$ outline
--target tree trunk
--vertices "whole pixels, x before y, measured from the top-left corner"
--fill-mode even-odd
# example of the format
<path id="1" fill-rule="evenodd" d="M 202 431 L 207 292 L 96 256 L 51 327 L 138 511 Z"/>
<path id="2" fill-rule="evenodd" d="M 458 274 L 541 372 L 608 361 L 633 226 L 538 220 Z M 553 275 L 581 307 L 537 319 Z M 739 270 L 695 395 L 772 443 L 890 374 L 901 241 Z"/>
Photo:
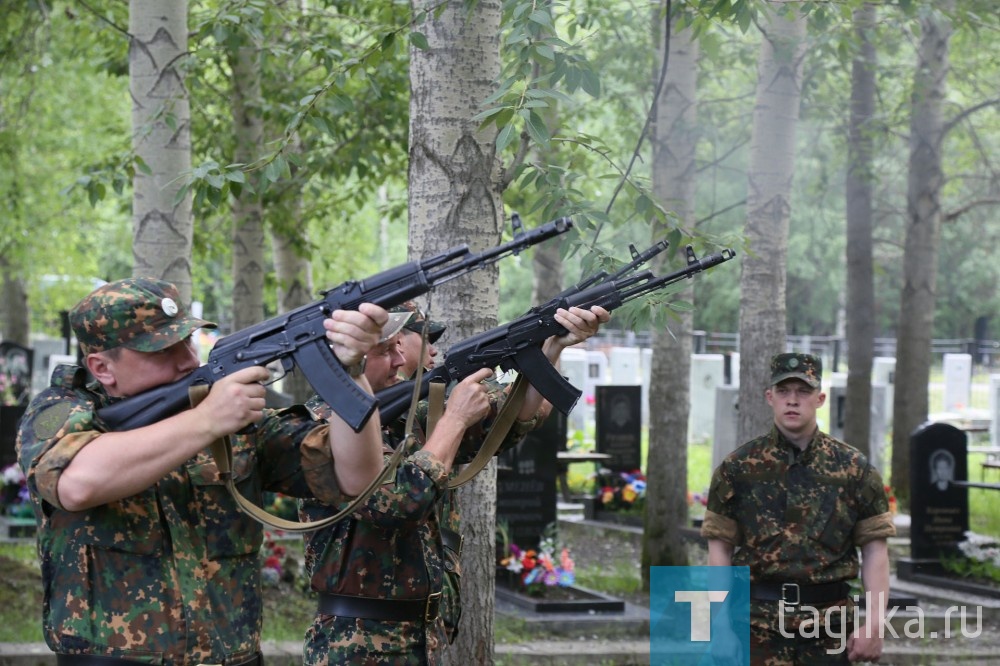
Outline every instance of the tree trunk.
<path id="1" fill-rule="evenodd" d="M 133 274 L 150 276 L 172 282 L 177 286 L 184 301 L 190 303 L 192 288 L 191 265 L 193 229 L 190 194 L 175 202 L 176 196 L 183 183 L 183 176 L 191 171 L 190 112 L 182 65 L 187 51 L 187 0 L 130 0 L 129 27 L 131 38 L 129 51 L 130 89 L 132 101 L 133 151 L 149 167 L 150 173 L 137 168 L 133 179 Z"/>
<path id="2" fill-rule="evenodd" d="M 272 251 L 277 282 L 277 298 L 279 314 L 288 312 L 315 299 L 312 275 L 311 263 L 301 248 L 306 241 L 304 227 L 301 231 L 288 227 L 271 226 Z M 291 396 L 295 403 L 305 402 L 315 392 L 303 373 L 299 370 L 287 375 L 282 383 L 282 391 Z M 289 219 L 298 219 L 301 199 L 300 192 L 297 187 L 295 192 L 287 193 L 285 205 L 290 209 Z"/>
<path id="3" fill-rule="evenodd" d="M 261 196 L 244 190 L 241 196 L 234 199 L 232 204 L 233 226 L 232 230 L 233 330 L 238 331 L 264 320 L 265 237 Z M 248 42 L 232 48 L 228 54 L 232 75 L 232 107 L 234 135 L 236 143 L 234 162 L 246 164 L 253 162 L 263 151 L 263 135 L 260 50 L 248 34 L 242 37 Z"/>
<path id="4" fill-rule="evenodd" d="M 2 326 L 0 326 L 0 340 L 16 343 L 26 347 L 30 347 L 30 311 L 28 307 L 28 299 L 23 278 L 19 277 L 10 269 L 5 258 L 0 257 L 0 278 L 2 282 L 0 286 L 0 315 L 2 315 Z"/>
<path id="5" fill-rule="evenodd" d="M 910 435 L 928 416 L 928 387 L 931 359 L 931 341 L 935 311 L 937 266 L 941 216 L 940 197 L 943 180 L 941 152 L 944 132 L 942 109 L 949 66 L 949 41 L 953 29 L 945 15 L 955 4 L 947 0 L 921 17 L 922 37 L 919 45 L 911 98 L 910 149 L 907 203 L 907 217 L 895 380 L 892 467 L 892 482 L 898 502 L 905 507 L 910 496 L 909 461 Z"/>
<path id="6" fill-rule="evenodd" d="M 652 363 L 649 391 L 649 441 L 646 470 L 647 497 L 641 568 L 644 589 L 649 590 L 650 566 L 686 566 L 688 562 L 686 547 L 677 529 L 687 523 L 687 467 L 688 421 L 690 409 L 690 371 L 692 348 L 692 315 L 689 311 L 668 322 L 669 330 L 654 327 L 652 339 Z M 655 104 L 656 113 L 652 131 L 653 169 L 652 178 L 654 192 L 664 205 L 676 213 L 683 228 L 694 228 L 696 123 L 697 103 L 696 97 L 698 46 L 689 27 L 674 34 L 675 21 L 671 18 L 666 78 Z M 654 43 L 659 44 L 659 62 L 664 58 L 664 23 L 658 19 L 654 24 Z M 675 295 L 677 299 L 690 302 L 694 299 L 691 282 Z M 671 229 L 659 223 L 653 230 L 653 242 L 663 239 Z M 683 248 L 671 248 L 670 254 L 684 260 Z M 655 273 L 662 274 L 665 261 L 657 257 Z M 655 90 L 659 80 L 659 70 L 654 74 L 653 86 Z"/>
<path id="7" fill-rule="evenodd" d="M 758 75 L 753 118 L 745 229 L 749 252 L 743 254 L 740 287 L 740 346 L 739 441 L 746 441 L 767 431 L 772 424 L 772 415 L 763 398 L 763 392 L 768 383 L 770 356 L 784 351 L 786 332 L 786 263 L 791 204 L 790 195 L 794 170 L 796 126 L 799 114 L 806 20 L 795 10 L 792 19 L 772 12 L 785 3 L 770 3 L 769 11 L 762 19 L 763 37 L 758 59 Z"/>
<path id="8" fill-rule="evenodd" d="M 875 80 L 876 50 L 870 38 L 875 25 L 876 9 L 873 4 L 866 4 L 854 10 L 853 19 L 858 51 L 853 61 L 851 100 L 848 141 L 848 164 L 845 189 L 846 203 L 846 234 L 847 291 L 846 326 L 848 353 L 848 372 L 846 392 L 844 440 L 870 456 L 871 412 L 872 389 L 871 384 L 875 328 L 872 220 L 873 162 L 873 137 L 870 125 L 875 109 Z"/>
<path id="9" fill-rule="evenodd" d="M 499 165 L 495 151 L 495 127 L 480 132 L 472 117 L 480 110 L 479 103 L 493 92 L 499 69 L 500 1 L 482 0 L 470 8 L 461 3 L 448 4 L 440 14 L 434 13 L 416 28 L 427 36 L 428 49 L 411 48 L 411 77 L 409 171 L 410 252 L 415 258 L 465 242 L 475 252 L 498 244 L 503 223 Z M 458 639 L 445 653 L 445 662 L 458 665 L 493 663 L 496 471 L 495 462 L 459 491 L 464 541 L 462 586 L 463 611 Z M 450 322 L 443 343 L 461 339 L 496 326 L 499 295 L 496 265 L 435 289 L 428 300 L 430 316 Z M 437 5 L 433 0 L 410 0 L 414 13 Z"/>

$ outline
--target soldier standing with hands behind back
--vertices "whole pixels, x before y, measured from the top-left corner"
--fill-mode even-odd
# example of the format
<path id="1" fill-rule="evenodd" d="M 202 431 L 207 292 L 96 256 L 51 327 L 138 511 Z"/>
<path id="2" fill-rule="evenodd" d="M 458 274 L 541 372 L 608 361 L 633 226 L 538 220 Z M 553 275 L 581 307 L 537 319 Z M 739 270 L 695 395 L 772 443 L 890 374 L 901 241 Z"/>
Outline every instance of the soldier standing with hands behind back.
<path id="1" fill-rule="evenodd" d="M 889 568 L 887 538 L 896 534 L 882 478 L 861 452 L 819 431 L 815 414 L 827 398 L 821 389 L 821 360 L 811 354 L 785 353 L 772 357 L 770 385 L 764 393 L 775 418 L 770 432 L 747 443 L 726 457 L 713 474 L 702 534 L 708 541 L 710 566 L 750 566 L 750 663 L 772 666 L 828 664 L 878 660 L 883 646 L 881 627 L 889 592 Z M 865 626 L 850 634 L 854 616 L 847 612 L 827 612 L 832 606 L 853 611 L 848 584 L 859 572 L 858 548 L 862 556 L 860 569 L 869 604 Z M 803 621 L 814 618 L 813 610 L 834 620 L 833 625 L 800 631 Z"/>
<path id="2" fill-rule="evenodd" d="M 18 430 L 18 459 L 26 477 L 36 518 L 44 588 L 43 633 L 60 666 L 113 666 L 139 662 L 161 666 L 194 666 L 198 664 L 259 665 L 262 615 L 259 551 L 263 537 L 262 525 L 243 513 L 228 492 L 207 447 L 219 437 L 232 436 L 233 474 L 240 493 L 259 504 L 264 490 L 299 496 L 337 497 L 361 492 L 382 470 L 380 424 L 376 416 L 358 434 L 335 415 L 325 424 L 316 424 L 301 405 L 278 411 L 265 409 L 266 368 L 250 367 L 218 380 L 198 405 L 150 425 L 123 432 L 107 432 L 95 411 L 111 402 L 184 378 L 200 365 L 190 337 L 198 328 L 216 325 L 189 315 L 174 285 L 147 277 L 114 281 L 95 290 L 73 308 L 69 318 L 87 367 L 59 366 L 50 386 L 31 402 Z M 355 366 L 377 341 L 388 315 L 382 307 L 363 303 L 357 311 L 334 311 L 324 324 L 333 352 L 345 367 Z M 358 375 L 360 389 L 371 392 L 367 379 Z M 237 434 L 252 423 L 256 426 L 251 434 Z M 97 380 L 87 384 L 86 370 Z"/>

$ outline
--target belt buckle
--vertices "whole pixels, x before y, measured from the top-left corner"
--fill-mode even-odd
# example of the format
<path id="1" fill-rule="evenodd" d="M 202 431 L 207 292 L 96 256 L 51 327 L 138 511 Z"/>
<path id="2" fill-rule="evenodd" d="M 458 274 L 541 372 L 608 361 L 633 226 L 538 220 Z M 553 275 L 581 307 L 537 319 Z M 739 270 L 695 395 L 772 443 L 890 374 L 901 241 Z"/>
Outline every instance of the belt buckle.
<path id="1" fill-rule="evenodd" d="M 424 621 L 429 623 L 433 621 L 438 617 L 439 611 L 439 604 L 442 592 L 438 591 L 429 595 L 425 604 Z"/>
<path id="2" fill-rule="evenodd" d="M 784 604 L 792 606 L 800 606 L 800 585 L 796 583 L 783 583 L 781 587 L 781 600 Z M 794 601 L 790 601 L 788 598 L 788 589 L 794 589 Z"/>

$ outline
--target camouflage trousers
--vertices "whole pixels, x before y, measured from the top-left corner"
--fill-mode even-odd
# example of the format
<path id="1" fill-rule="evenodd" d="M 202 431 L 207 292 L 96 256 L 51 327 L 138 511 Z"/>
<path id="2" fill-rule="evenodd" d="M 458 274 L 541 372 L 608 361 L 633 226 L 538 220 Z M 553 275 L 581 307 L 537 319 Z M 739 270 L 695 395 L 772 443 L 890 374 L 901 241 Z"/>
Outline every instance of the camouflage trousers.
<path id="1" fill-rule="evenodd" d="M 428 658 L 428 653 L 439 655 L 440 651 L 435 648 L 438 641 L 437 632 L 432 630 L 428 639 L 423 622 L 387 621 L 324 615 L 317 615 L 311 626 L 307 629 L 304 642 L 304 666 L 339 666 L 343 664 L 363 666 L 424 666 L 435 663 L 439 657 Z M 429 640 L 436 645 L 427 645 Z"/>
<path id="2" fill-rule="evenodd" d="M 850 663 L 848 659 L 846 645 L 849 629 L 836 622 L 805 631 L 798 621 L 802 618 L 786 618 L 787 622 L 762 622 L 758 616 L 750 622 L 750 666 L 821 666 Z"/>

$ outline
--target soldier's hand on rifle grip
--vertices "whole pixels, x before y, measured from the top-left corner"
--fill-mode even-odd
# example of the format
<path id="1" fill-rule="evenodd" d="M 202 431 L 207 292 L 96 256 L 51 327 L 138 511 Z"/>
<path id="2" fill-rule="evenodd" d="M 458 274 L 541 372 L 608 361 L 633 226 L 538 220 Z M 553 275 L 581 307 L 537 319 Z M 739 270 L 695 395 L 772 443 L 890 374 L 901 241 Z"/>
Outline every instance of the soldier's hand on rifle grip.
<path id="1" fill-rule="evenodd" d="M 327 338 L 335 355 L 340 363 L 346 367 L 358 364 L 367 353 L 378 344 L 383 327 L 389 319 L 387 311 L 380 306 L 370 303 L 363 303 L 358 306 L 358 310 L 335 310 L 323 323 Z"/>
<path id="2" fill-rule="evenodd" d="M 270 377 L 268 370 L 261 366 L 253 366 L 238 371 L 221 379 L 213 385 L 205 398 L 195 409 L 203 418 L 206 430 L 216 438 L 234 434 L 261 420 L 263 416 L 266 390 L 264 384 Z"/>

